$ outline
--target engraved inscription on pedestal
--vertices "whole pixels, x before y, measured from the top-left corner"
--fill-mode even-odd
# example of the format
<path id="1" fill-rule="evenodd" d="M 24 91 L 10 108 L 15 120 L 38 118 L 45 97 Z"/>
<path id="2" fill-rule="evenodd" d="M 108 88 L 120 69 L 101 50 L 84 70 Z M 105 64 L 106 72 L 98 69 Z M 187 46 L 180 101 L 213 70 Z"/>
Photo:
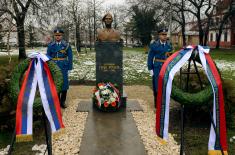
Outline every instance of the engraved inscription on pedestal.
<path id="1" fill-rule="evenodd" d="M 123 61 L 122 44 L 118 42 L 96 42 L 95 51 L 96 49 L 96 84 L 100 83 L 101 82 L 110 82 L 119 86 L 118 87 L 122 95 L 123 89 Z"/>

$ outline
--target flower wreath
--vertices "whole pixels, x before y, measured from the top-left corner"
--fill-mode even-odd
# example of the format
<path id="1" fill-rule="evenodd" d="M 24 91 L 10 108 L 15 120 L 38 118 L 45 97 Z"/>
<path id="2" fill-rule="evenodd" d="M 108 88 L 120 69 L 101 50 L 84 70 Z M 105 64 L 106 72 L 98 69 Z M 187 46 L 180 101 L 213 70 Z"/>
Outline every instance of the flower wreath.
<path id="1" fill-rule="evenodd" d="M 93 93 L 93 104 L 99 109 L 106 111 L 114 111 L 120 108 L 121 104 L 120 99 L 120 95 L 119 91 L 112 83 L 108 82 L 109 83 L 100 83 L 94 88 Z"/>
<path id="2" fill-rule="evenodd" d="M 176 83 L 173 83 L 172 87 L 172 91 L 171 96 L 173 99 L 181 104 L 188 105 L 204 105 L 206 103 L 210 103 L 209 100 L 210 102 L 213 98 L 213 91 L 211 85 L 209 83 L 205 84 L 205 88 L 197 92 L 193 93 L 186 92 L 177 86 Z M 201 61 L 198 54 L 193 57 L 195 60 L 197 62 L 202 65 Z M 220 72 L 217 66 L 216 67 L 219 73 Z"/>
<path id="3" fill-rule="evenodd" d="M 31 59 L 27 58 L 18 65 L 14 70 L 12 74 L 9 86 L 9 95 L 12 101 L 15 105 L 13 106 L 16 106 L 18 95 L 20 91 L 20 87 L 21 85 L 22 79 L 29 65 L 30 60 Z M 53 77 L 54 82 L 58 93 L 61 92 L 63 83 L 63 78 L 62 73 L 59 67 L 53 61 L 49 61 L 47 62 Z M 39 95 L 38 93 L 33 104 L 34 108 L 37 108 L 41 106 L 41 99 Z"/>

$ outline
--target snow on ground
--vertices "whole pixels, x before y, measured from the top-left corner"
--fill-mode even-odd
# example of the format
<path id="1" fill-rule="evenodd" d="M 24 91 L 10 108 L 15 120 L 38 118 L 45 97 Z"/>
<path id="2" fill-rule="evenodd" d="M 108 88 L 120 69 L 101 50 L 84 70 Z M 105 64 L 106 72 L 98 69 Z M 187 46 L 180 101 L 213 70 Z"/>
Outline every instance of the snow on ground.
<path id="1" fill-rule="evenodd" d="M 35 48 L 31 49 L 32 48 L 26 49 L 26 52 L 27 54 L 31 52 L 40 52 L 45 54 L 46 53 L 46 49 L 48 48 L 45 47 L 39 47 Z M 10 55 L 18 55 L 19 53 L 18 49 L 11 49 L 10 51 Z M 6 52 L 0 52 L 0 56 L 8 56 L 8 53 Z"/>
<path id="2" fill-rule="evenodd" d="M 131 52 L 129 53 L 125 53 L 124 56 L 123 64 L 124 72 L 124 80 L 134 80 L 140 78 L 149 78 L 149 74 L 147 69 L 146 64 L 147 55 L 142 53 L 135 53 Z M 75 79 L 79 80 L 83 79 L 84 80 L 88 80 L 95 81 L 95 53 L 93 52 L 94 53 L 81 54 L 80 53 L 79 58 L 76 56 L 74 56 L 74 68 L 70 74 L 70 76 L 69 74 L 70 79 Z"/>
<path id="3" fill-rule="evenodd" d="M 147 54 L 142 53 L 138 52 L 124 52 L 123 62 L 124 74 L 124 81 L 128 81 L 135 80 L 139 78 L 143 79 L 147 79 L 151 77 L 149 77 L 149 73 L 147 69 Z M 80 79 L 95 81 L 95 53 L 93 52 L 94 53 L 80 54 L 79 57 L 75 56 L 74 61 L 74 68 L 71 73 L 70 72 L 69 78 L 75 80 L 82 80 Z M 235 67 L 233 62 L 232 61 L 220 60 L 215 60 L 216 64 L 220 70 L 220 71 L 225 72 L 226 72 L 226 76 L 222 72 L 222 76 L 225 76 L 225 78 L 235 78 Z M 200 65 L 199 68 L 201 68 Z"/>
<path id="4" fill-rule="evenodd" d="M 146 63 L 147 59 L 147 54 L 141 53 L 142 52 L 137 52 L 133 51 L 124 52 L 123 69 L 124 67 L 124 81 L 127 81 L 136 80 L 140 78 L 143 79 L 149 79 L 149 72 L 148 72 Z M 69 78 L 73 80 L 88 80 L 95 81 L 95 53 L 93 52 L 89 52 L 86 54 L 83 53 L 78 56 L 74 54 L 74 68 L 70 73 Z M 222 72 L 222 74 L 225 78 L 234 79 L 235 77 L 235 66 L 232 61 L 220 60 L 215 60 L 216 64 L 220 70 L 220 71 L 225 72 L 226 72 L 225 76 Z M 31 52 L 41 52 L 45 54 L 46 52 L 46 47 L 37 47 L 39 48 L 29 49 L 26 50 L 27 54 Z M 12 55 L 18 55 L 18 49 L 12 49 L 10 53 Z M 0 52 L 0 56 L 4 55 L 6 56 L 9 54 L 6 52 Z"/>

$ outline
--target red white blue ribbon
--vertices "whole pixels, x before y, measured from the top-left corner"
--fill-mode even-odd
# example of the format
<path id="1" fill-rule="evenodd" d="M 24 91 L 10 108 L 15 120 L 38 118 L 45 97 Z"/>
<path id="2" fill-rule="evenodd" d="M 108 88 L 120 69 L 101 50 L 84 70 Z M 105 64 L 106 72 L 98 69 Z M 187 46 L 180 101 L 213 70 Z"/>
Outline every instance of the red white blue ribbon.
<path id="1" fill-rule="evenodd" d="M 219 74 L 214 63 L 209 54 L 209 49 L 205 47 L 199 46 L 190 46 L 175 53 L 167 59 L 163 65 L 158 78 L 158 93 L 157 100 L 156 123 L 156 131 L 158 136 L 164 140 L 168 139 L 169 114 L 170 98 L 172 86 L 172 81 L 176 72 L 179 71 L 182 66 L 188 61 L 192 54 L 193 49 L 199 51 L 199 56 L 202 63 L 203 69 L 205 70 L 207 77 L 211 84 L 213 91 L 214 96 L 213 103 L 213 117 L 218 135 L 219 137 L 216 136 L 215 131 L 211 124 L 209 143 L 208 141 L 208 154 L 210 155 L 217 154 L 221 154 L 220 148 L 220 144 L 225 155 L 227 153 L 226 130 L 226 125 L 224 107 L 224 103 L 222 85 L 221 79 Z"/>
<path id="2" fill-rule="evenodd" d="M 62 120 L 62 118 L 59 100 L 54 82 L 49 68 L 46 62 L 50 59 L 46 55 L 39 53 L 33 52 L 35 53 L 30 54 L 28 58 L 31 58 L 28 69 L 26 71 L 20 91 L 17 102 L 16 119 L 16 142 L 25 141 L 31 141 L 32 139 L 33 106 L 37 85 L 38 85 L 42 103 L 46 115 L 49 121 L 51 128 L 52 133 L 58 131 L 64 127 Z"/>

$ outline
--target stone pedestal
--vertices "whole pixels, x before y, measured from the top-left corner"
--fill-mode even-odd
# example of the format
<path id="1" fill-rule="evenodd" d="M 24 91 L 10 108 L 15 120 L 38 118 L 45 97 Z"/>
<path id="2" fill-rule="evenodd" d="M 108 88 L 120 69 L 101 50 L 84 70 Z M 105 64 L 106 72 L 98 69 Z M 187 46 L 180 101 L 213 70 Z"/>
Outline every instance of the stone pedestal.
<path id="1" fill-rule="evenodd" d="M 118 42 L 96 42 L 95 46 L 96 56 L 96 84 L 100 83 L 101 82 L 110 82 L 114 84 L 119 90 L 121 95 L 122 104 L 125 108 L 126 104 L 126 99 L 127 97 L 123 91 L 123 47 L 122 43 Z"/>

